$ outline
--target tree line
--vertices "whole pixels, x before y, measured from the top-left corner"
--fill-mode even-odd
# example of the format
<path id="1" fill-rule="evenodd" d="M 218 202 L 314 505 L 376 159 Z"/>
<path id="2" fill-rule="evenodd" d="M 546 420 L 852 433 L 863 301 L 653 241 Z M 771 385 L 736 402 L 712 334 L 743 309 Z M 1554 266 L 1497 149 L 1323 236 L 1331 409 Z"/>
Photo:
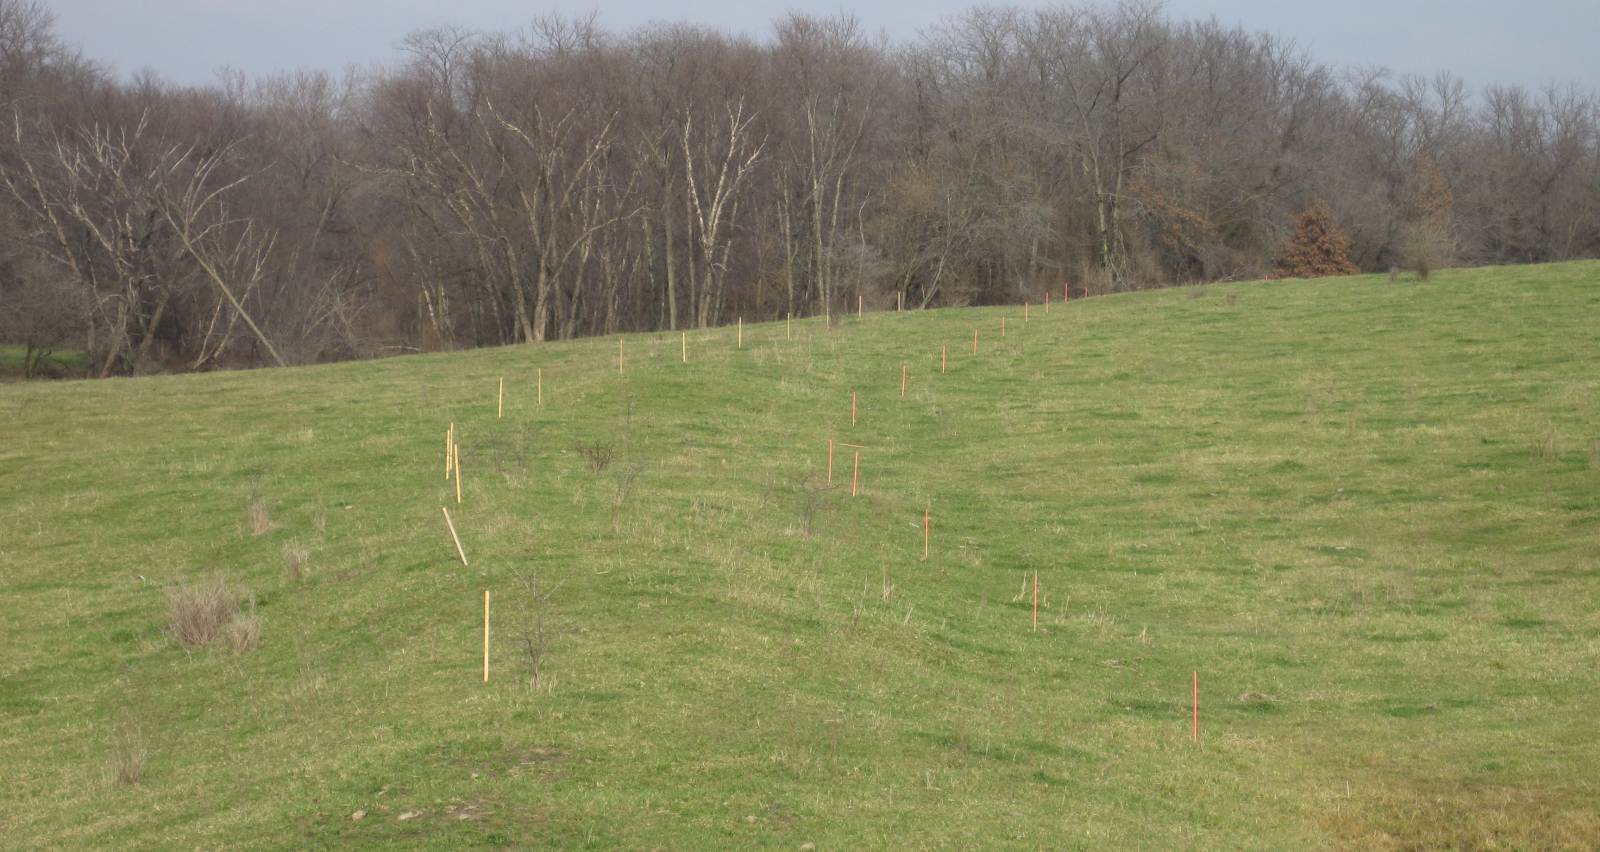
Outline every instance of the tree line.
<path id="1" fill-rule="evenodd" d="M 146 73 L 122 79 L 62 44 L 47 8 L 36 0 L 0 0 L 0 337 L 38 354 L 60 346 L 85 353 L 89 376 L 297 363 L 821 314 L 865 305 L 919 307 L 1035 301 L 1067 284 L 1075 295 L 1274 274 L 1301 213 L 1328 210 L 1355 269 L 1532 262 L 1600 256 L 1600 100 L 1575 86 L 1491 86 L 1474 93 L 1448 72 L 1427 78 L 1322 65 L 1282 38 L 1204 20 L 1175 20 L 1153 4 L 971 9 L 902 44 L 874 36 L 849 17 L 786 16 L 759 40 L 680 23 L 612 33 L 589 18 L 543 17 L 501 34 L 437 27 L 406 36 L 389 66 L 337 74 L 307 70 L 255 77 L 224 72 L 213 86 L 177 86 Z"/>

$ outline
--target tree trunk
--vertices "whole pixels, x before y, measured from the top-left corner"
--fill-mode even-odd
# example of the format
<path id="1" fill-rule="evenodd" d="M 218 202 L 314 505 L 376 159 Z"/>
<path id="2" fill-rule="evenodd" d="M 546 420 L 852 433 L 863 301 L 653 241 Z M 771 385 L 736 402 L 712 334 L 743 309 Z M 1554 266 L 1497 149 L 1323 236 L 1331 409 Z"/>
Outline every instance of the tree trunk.
<path id="1" fill-rule="evenodd" d="M 791 192 L 787 179 L 780 175 L 782 198 L 779 208 L 779 218 L 784 240 L 784 263 L 787 316 L 793 317 L 795 310 L 795 248 L 792 230 Z"/>
<path id="2" fill-rule="evenodd" d="M 666 288 L 666 296 L 669 330 L 678 330 L 676 280 L 676 269 L 672 220 L 673 202 L 669 194 L 662 206 Z"/>
<path id="3" fill-rule="evenodd" d="M 156 306 L 142 333 L 139 348 L 133 359 L 133 364 L 136 366 L 145 362 L 156 335 L 156 330 L 163 316 L 169 300 L 169 292 L 163 287 L 158 293 Z"/>

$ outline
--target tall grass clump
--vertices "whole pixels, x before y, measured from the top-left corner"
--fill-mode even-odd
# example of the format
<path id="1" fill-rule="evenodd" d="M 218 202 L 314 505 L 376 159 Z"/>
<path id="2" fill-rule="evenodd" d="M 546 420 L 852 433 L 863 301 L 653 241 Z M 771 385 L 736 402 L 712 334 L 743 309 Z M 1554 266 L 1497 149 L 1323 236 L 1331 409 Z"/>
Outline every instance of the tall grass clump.
<path id="1" fill-rule="evenodd" d="M 206 584 L 178 587 L 168 590 L 169 632 L 178 643 L 186 647 L 199 647 L 224 642 L 238 652 L 254 650 L 260 642 L 260 622 L 254 611 L 253 600 L 248 614 L 241 608 L 248 595 L 230 588 L 219 576 Z"/>
<path id="2" fill-rule="evenodd" d="M 265 499 L 261 497 L 255 497 L 247 507 L 247 524 L 251 535 L 258 536 L 270 531 L 274 526 L 270 517 Z"/>
<path id="3" fill-rule="evenodd" d="M 111 764 L 112 783 L 122 786 L 130 786 L 138 783 L 142 780 L 147 752 L 140 727 L 133 723 L 127 723 L 118 726 L 112 735 Z"/>
<path id="4" fill-rule="evenodd" d="M 309 550 L 303 545 L 292 543 L 285 546 L 284 551 L 284 557 L 285 561 L 284 572 L 285 579 L 291 582 L 297 582 L 304 578 L 307 572 L 307 565 L 309 557 Z"/>

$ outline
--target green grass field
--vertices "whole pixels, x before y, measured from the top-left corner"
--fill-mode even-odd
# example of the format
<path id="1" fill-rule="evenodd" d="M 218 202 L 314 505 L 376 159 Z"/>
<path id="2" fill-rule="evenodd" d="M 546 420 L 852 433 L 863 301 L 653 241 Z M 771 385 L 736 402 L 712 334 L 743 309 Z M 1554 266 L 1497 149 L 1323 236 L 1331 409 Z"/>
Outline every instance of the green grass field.
<path id="1" fill-rule="evenodd" d="M 1600 263 L 1442 272 L 1426 283 L 1372 277 L 1210 286 L 1059 303 L 1024 322 L 1021 308 L 871 314 L 834 324 L 755 325 L 689 332 L 687 365 L 676 333 L 625 337 L 626 376 L 616 373 L 617 338 L 296 369 L 0 387 L 7 437 L 0 458 L 0 846 L 166 848 L 392 846 L 770 847 L 1255 848 L 1582 847 L 1600 844 Z M 253 594 L 263 633 L 259 650 L 185 649 L 167 635 L 167 590 L 219 576 Z M 517 625 L 540 617 L 554 635 L 534 687 Z M 462 450 L 463 505 L 443 476 L 445 429 L 454 421 Z M 828 438 L 861 446 L 861 495 L 849 496 L 853 447 L 838 447 L 831 489 L 824 482 Z M 492 681 L 481 682 L 484 590 L 493 590 Z M 143 750 L 142 778 L 118 784 L 114 756 Z M 472 564 L 460 565 L 439 507 L 449 506 Z M 1191 674 L 1200 677 L 1201 740 L 1190 739 Z M 274 526 L 252 535 L 246 508 L 259 497 Z M 931 557 L 921 561 L 923 508 L 932 510 Z M 1030 626 L 1033 573 L 1041 587 L 1037 632 Z M 285 569 L 293 548 L 307 552 L 301 577 Z M 495 414 L 498 377 L 508 382 L 504 418 Z M 543 368 L 545 406 L 535 406 L 535 368 Z"/>
<path id="2" fill-rule="evenodd" d="M 39 378 L 58 378 L 70 375 L 81 377 L 87 365 L 86 353 L 78 350 L 57 351 L 53 349 L 40 356 L 36 369 Z M 0 344 L 0 383 L 25 379 L 29 360 L 32 356 L 24 345 Z"/>

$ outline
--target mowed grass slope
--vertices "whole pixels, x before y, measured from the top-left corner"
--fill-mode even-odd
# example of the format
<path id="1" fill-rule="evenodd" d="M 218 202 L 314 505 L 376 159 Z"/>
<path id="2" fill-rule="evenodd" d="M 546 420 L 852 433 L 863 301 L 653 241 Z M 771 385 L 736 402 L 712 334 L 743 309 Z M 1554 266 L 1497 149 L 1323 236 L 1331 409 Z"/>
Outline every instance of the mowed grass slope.
<path id="1" fill-rule="evenodd" d="M 689 332 L 687 365 L 676 333 L 625 337 L 626 375 L 616 373 L 618 338 L 286 370 L 0 387 L 8 438 L 0 448 L 0 823 L 4 846 L 259 847 L 546 845 L 641 848 L 922 846 L 1055 848 L 1578 847 L 1600 843 L 1600 264 L 1450 271 L 1424 283 L 1367 278 L 1230 285 L 1091 299 L 1051 308 L 875 313 L 834 324 L 755 325 Z M 254 651 L 185 650 L 166 634 L 168 588 L 219 577 L 253 592 L 263 643 Z M 537 688 L 530 686 L 516 626 L 539 611 L 555 631 Z M 138 784 L 112 779 L 113 753 L 132 736 L 148 754 Z M 481 683 L 482 595 L 494 590 L 493 679 Z M 444 431 L 456 422 L 465 502 L 443 476 Z M 1191 672 L 1201 677 L 1201 740 L 1190 741 Z M 472 566 L 459 564 L 439 507 L 450 506 Z M 246 507 L 262 498 L 274 527 L 252 535 Z M 932 508 L 932 557 L 921 562 L 923 508 Z M 579 448 L 608 448 L 611 462 L 596 474 Z M 849 497 L 852 454 L 861 444 L 861 496 Z M 831 489 L 824 484 L 827 438 L 839 440 Z M 1033 573 L 1042 588 L 1037 633 L 1029 627 Z M 302 577 L 284 570 L 291 548 L 308 552 Z M 498 377 L 507 379 L 506 415 L 495 418 Z M 525 605 L 533 577 L 550 604 Z M 535 406 L 535 369 L 543 367 L 545 406 Z"/>

